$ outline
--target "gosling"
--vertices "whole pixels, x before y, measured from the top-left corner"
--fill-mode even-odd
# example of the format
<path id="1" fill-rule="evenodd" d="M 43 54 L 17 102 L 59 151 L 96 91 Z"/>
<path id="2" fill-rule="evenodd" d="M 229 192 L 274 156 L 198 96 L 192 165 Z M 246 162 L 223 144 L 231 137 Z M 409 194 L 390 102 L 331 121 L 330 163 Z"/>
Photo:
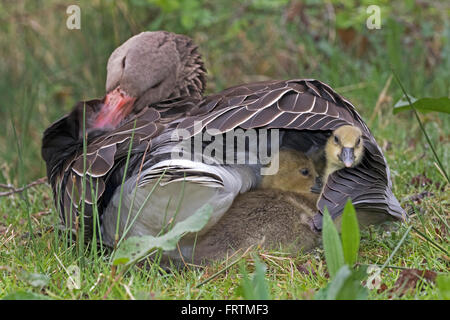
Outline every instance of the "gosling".
<path id="1" fill-rule="evenodd" d="M 328 139 L 325 146 L 325 151 L 326 165 L 323 182 L 326 183 L 328 176 L 334 172 L 344 168 L 349 168 L 357 166 L 362 160 L 364 153 L 364 149 L 361 130 L 357 127 L 350 125 L 345 125 L 336 129 Z"/>
<path id="2" fill-rule="evenodd" d="M 320 178 L 317 172 L 315 165 L 312 160 L 303 153 L 292 149 L 281 149 L 278 155 L 279 163 L 279 169 L 277 173 L 273 175 L 268 175 L 264 176 L 260 185 L 260 189 L 273 189 L 300 194 L 307 201 L 314 203 L 317 199 L 322 187 Z"/>
<path id="3" fill-rule="evenodd" d="M 282 150 L 279 154 L 279 170 L 275 175 L 264 176 L 259 189 L 241 194 L 234 201 L 231 207 L 216 225 L 205 234 L 198 238 L 191 258 L 195 264 L 201 264 L 212 260 L 223 259 L 237 250 L 243 251 L 251 246 L 259 246 L 265 249 L 277 249 L 281 247 L 291 254 L 298 254 L 302 251 L 310 250 L 319 244 L 320 235 L 311 229 L 311 219 L 316 210 L 315 205 L 318 195 L 311 192 L 321 189 L 317 186 L 318 178 L 313 162 L 302 153 L 292 150 Z"/>

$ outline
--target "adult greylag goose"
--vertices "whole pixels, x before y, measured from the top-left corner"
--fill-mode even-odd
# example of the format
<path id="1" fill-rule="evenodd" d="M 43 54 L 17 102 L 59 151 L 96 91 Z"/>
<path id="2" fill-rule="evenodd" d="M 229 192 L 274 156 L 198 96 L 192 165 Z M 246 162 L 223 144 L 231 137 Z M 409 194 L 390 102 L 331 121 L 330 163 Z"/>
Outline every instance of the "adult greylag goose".
<path id="1" fill-rule="evenodd" d="M 94 225 L 93 216 L 96 209 L 101 216 L 113 197 L 115 190 L 122 182 L 122 177 L 132 175 L 136 168 L 140 166 L 151 148 L 159 143 L 154 138 L 159 136 L 168 124 L 178 118 L 185 116 L 189 109 L 200 101 L 206 84 L 205 69 L 196 45 L 188 37 L 163 31 L 141 33 L 127 40 L 111 54 L 107 66 L 106 93 L 105 98 L 78 102 L 70 113 L 55 122 L 45 130 L 42 142 L 42 156 L 46 163 L 48 180 L 52 187 L 56 206 L 63 224 L 73 230 L 82 223 L 79 218 L 83 212 L 86 241 L 91 238 Z M 86 135 L 86 158 L 83 149 L 83 135 L 84 131 Z M 131 154 L 127 166 L 125 165 L 130 144 L 132 145 Z M 87 188 L 82 188 L 84 177 Z"/>
<path id="2" fill-rule="evenodd" d="M 227 211 L 238 194 L 258 187 L 261 182 L 260 164 L 214 164 L 186 159 L 172 159 L 173 152 L 178 151 L 180 138 L 174 140 L 174 133 L 182 131 L 184 140 L 208 131 L 218 136 L 237 129 L 278 129 L 281 147 L 288 147 L 313 155 L 324 147 L 332 131 L 346 124 L 360 129 L 364 148 L 364 158 L 354 167 L 344 168 L 329 175 L 318 203 L 318 213 L 314 219 L 314 226 L 321 230 L 321 213 L 326 205 L 334 219 L 340 215 L 348 197 L 352 199 L 357 209 L 382 217 L 404 218 L 405 214 L 391 190 L 391 182 L 386 161 L 372 134 L 352 105 L 327 85 L 317 80 L 299 79 L 280 81 L 276 80 L 236 86 L 205 98 L 201 97 L 205 84 L 205 70 L 196 46 L 187 37 L 166 32 L 144 32 L 128 40 L 113 52 L 108 62 L 107 91 L 105 98 L 78 103 L 70 113 L 50 126 L 43 135 L 42 156 L 46 162 L 49 181 L 53 188 L 56 205 L 65 226 L 75 226 L 82 212 L 84 216 L 85 238 L 92 237 L 94 208 L 98 207 L 103 238 L 107 245 L 113 246 L 118 221 L 120 234 L 127 230 L 127 236 L 148 234 L 156 235 L 171 222 L 181 221 L 208 202 L 214 207 L 214 213 L 203 232 L 207 232 Z M 85 157 L 83 153 L 83 132 L 87 132 Z M 87 191 L 82 191 L 84 176 Z M 131 156 L 127 162 L 128 150 Z"/>

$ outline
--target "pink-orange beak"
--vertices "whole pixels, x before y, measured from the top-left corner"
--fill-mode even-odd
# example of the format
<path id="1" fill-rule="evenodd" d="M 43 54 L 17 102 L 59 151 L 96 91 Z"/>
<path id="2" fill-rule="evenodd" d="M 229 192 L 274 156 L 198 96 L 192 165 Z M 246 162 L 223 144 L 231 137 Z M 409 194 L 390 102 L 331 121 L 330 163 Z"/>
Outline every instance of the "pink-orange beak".
<path id="1" fill-rule="evenodd" d="M 131 111 L 136 98 L 128 96 L 124 91 L 118 87 L 107 94 L 104 101 L 104 105 L 98 114 L 93 124 L 94 128 L 116 127 Z"/>

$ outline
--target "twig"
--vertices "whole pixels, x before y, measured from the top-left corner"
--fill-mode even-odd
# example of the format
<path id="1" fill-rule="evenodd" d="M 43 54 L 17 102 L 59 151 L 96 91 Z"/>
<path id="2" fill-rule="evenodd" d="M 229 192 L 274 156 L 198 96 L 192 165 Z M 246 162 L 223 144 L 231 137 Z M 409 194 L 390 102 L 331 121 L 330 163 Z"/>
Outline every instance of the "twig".
<path id="1" fill-rule="evenodd" d="M 54 255 L 57 261 L 61 266 L 65 272 L 66 272 L 68 276 L 68 280 L 70 281 L 74 288 L 79 289 L 79 285 L 76 282 L 72 277 L 71 273 L 66 268 L 62 262 L 54 252 Z"/>
<path id="2" fill-rule="evenodd" d="M 51 212 L 51 210 L 44 210 L 46 211 L 41 211 L 37 213 L 32 215 L 33 217 L 33 218 L 37 219 L 42 217 L 43 216 L 49 215 Z"/>
<path id="3" fill-rule="evenodd" d="M 181 250 L 178 242 L 177 244 L 177 248 L 181 259 L 185 267 L 190 271 L 190 269 L 188 265 L 187 265 L 181 252 Z"/>
<path id="4" fill-rule="evenodd" d="M 385 84 L 385 85 L 380 93 L 373 111 L 371 116 L 369 120 L 369 125 L 371 125 L 377 114 L 379 114 L 381 110 L 382 103 L 385 101 L 387 92 L 392 80 L 392 75 L 390 75 L 388 79 Z"/>
<path id="5" fill-rule="evenodd" d="M 123 276 L 124 272 L 119 272 L 116 277 L 112 279 L 112 284 L 108 288 L 102 299 L 105 300 L 109 297 L 108 296 L 111 292 L 113 288 L 116 284 L 121 278 Z"/>
<path id="6" fill-rule="evenodd" d="M 89 289 L 89 292 L 93 292 L 91 291 L 94 290 L 95 287 L 100 283 L 101 279 L 104 275 L 103 273 L 100 273 L 96 281 L 93 286 Z"/>
<path id="7" fill-rule="evenodd" d="M 195 288 L 198 288 L 215 278 L 233 266 L 239 262 L 242 257 L 238 259 L 237 259 L 232 263 L 226 267 L 213 274 L 213 275 L 209 277 L 197 285 Z"/>
<path id="8" fill-rule="evenodd" d="M 0 187 L 8 189 L 10 189 L 10 191 L 2 192 L 0 192 L 0 196 L 8 196 L 16 193 L 20 193 L 29 188 L 32 187 L 42 184 L 46 183 L 47 181 L 47 177 L 44 177 L 34 181 L 23 187 L 17 188 L 11 185 L 0 185 Z"/>
<path id="9" fill-rule="evenodd" d="M 198 288 L 215 278 L 224 272 L 229 269 L 240 261 L 241 261 L 242 258 L 247 255 L 249 251 L 254 247 L 252 246 L 251 246 L 247 248 L 247 249 L 242 255 L 230 264 L 224 268 L 215 273 L 194 287 L 197 288 Z"/>

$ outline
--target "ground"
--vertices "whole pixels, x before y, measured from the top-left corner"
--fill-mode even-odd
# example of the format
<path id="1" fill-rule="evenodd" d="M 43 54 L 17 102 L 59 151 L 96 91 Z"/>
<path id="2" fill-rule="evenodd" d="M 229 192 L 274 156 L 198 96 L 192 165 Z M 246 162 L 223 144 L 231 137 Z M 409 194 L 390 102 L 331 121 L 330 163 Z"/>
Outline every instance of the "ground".
<path id="1" fill-rule="evenodd" d="M 398 84 L 392 77 L 391 67 L 397 72 L 408 93 L 416 97 L 449 97 L 450 77 L 449 9 L 438 1 L 427 3 L 406 2 L 395 7 L 380 0 L 382 11 L 381 30 L 368 30 L 365 25 L 365 5 L 358 1 L 330 2 L 327 6 L 297 1 L 256 1 L 242 5 L 236 1 L 224 7 L 224 1 L 204 6 L 193 0 L 176 2 L 138 1 L 134 4 L 119 0 L 116 7 L 105 1 L 81 1 L 81 30 L 68 30 L 65 26 L 67 1 L 53 0 L 44 3 L 20 1 L 0 3 L 0 19 L 5 26 L 0 32 L 0 93 L 2 100 L 0 127 L 5 128 L 0 135 L 0 183 L 23 186 L 45 175 L 45 167 L 40 155 L 40 141 L 44 128 L 68 111 L 76 100 L 99 97 L 104 94 L 105 64 L 112 49 L 133 34 L 146 30 L 164 29 L 190 35 L 198 43 L 208 70 L 208 94 L 239 83 L 268 79 L 317 78 L 329 84 L 353 103 L 369 126 L 382 149 L 390 166 L 394 193 L 411 216 L 408 222 L 375 227 L 363 231 L 358 264 L 382 266 L 389 259 L 381 274 L 380 287 L 369 290 L 369 299 L 438 299 L 443 297 L 434 280 L 435 275 L 448 274 L 450 264 L 449 249 L 449 187 L 412 113 L 392 114 L 393 105 L 403 96 Z M 100 254 L 89 249 L 84 254 L 75 246 L 70 246 L 57 230 L 58 220 L 49 185 L 39 184 L 24 191 L 0 197 L 0 298 L 27 293 L 55 299 L 240 299 L 246 297 L 240 287 L 244 270 L 254 271 L 254 256 L 249 252 L 237 264 L 227 267 L 233 259 L 204 268 L 191 267 L 183 271 L 166 272 L 155 265 L 149 270 L 138 265 L 122 278 L 111 267 L 108 253 Z M 270 297 L 277 299 L 312 299 L 317 290 L 324 287 L 329 281 L 323 250 L 319 250 L 293 258 L 280 252 L 255 250 L 256 254 L 267 267 L 266 276 Z M 445 169 L 449 167 L 449 136 L 450 120 L 447 114 L 427 113 L 420 116 Z M 427 270 L 432 274 L 420 276 L 425 281 L 403 282 L 408 273 L 407 269 Z M 80 289 L 68 283 L 68 276 L 75 265 L 80 268 Z M 407 229 L 409 234 L 401 241 Z"/>

